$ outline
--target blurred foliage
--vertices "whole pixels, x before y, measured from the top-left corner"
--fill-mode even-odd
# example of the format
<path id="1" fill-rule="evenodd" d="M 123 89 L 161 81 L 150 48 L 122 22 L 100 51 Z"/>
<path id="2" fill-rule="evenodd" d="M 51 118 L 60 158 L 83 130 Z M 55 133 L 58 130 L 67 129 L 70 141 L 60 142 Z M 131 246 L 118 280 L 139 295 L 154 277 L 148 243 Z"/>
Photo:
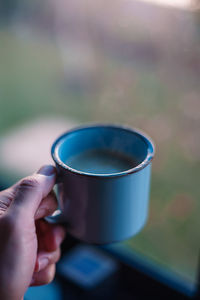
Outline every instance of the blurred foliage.
<path id="1" fill-rule="evenodd" d="M 155 259 L 171 270 L 181 273 L 194 281 L 199 250 L 200 204 L 199 176 L 200 158 L 200 142 L 199 138 L 200 118 L 200 87 L 199 83 L 200 69 L 200 52 L 199 41 L 192 13 L 177 10 L 156 8 L 135 1 L 128 10 L 119 0 L 106 6 L 101 5 L 98 0 L 93 6 L 89 0 L 85 4 L 87 9 L 80 8 L 70 1 L 65 8 L 62 0 L 56 1 L 51 8 L 47 0 L 42 3 L 38 1 L 22 2 L 16 6 L 16 2 L 4 1 L 4 13 L 10 16 L 15 9 L 15 22 L 0 28 L 0 134 L 4 135 L 8 131 L 20 124 L 39 116 L 52 115 L 62 116 L 81 122 L 112 122 L 123 123 L 146 130 L 156 142 L 157 150 L 153 168 L 150 214 L 148 223 L 142 232 L 125 243 L 129 246 Z"/>

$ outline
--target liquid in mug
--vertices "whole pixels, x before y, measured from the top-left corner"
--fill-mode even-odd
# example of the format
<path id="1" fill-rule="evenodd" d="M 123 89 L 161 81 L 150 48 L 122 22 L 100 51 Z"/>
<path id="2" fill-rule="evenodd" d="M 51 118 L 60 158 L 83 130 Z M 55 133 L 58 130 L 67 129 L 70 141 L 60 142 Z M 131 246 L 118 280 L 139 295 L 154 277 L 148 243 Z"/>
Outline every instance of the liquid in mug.
<path id="1" fill-rule="evenodd" d="M 133 158 L 121 153 L 109 150 L 99 150 L 93 149 L 95 150 L 88 150 L 75 155 L 67 159 L 65 162 L 67 165 L 76 170 L 88 173 L 97 174 L 109 174 L 122 172 L 128 170 L 137 166 L 136 162 Z"/>

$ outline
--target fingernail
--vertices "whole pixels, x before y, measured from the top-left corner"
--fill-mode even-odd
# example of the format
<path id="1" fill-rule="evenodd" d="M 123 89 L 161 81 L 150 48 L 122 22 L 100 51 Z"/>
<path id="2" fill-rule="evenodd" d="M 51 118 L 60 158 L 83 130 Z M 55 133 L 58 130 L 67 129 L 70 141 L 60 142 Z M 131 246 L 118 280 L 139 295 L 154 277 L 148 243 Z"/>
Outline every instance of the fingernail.
<path id="1" fill-rule="evenodd" d="M 37 173 L 43 175 L 50 176 L 57 173 L 56 172 L 56 171 L 54 166 L 50 165 L 46 165 L 42 167 L 41 167 Z"/>
<path id="2" fill-rule="evenodd" d="M 48 258 L 44 257 L 40 259 L 39 262 L 39 268 L 38 272 L 42 270 L 46 267 L 48 267 L 46 266 L 50 263 L 49 262 Z"/>

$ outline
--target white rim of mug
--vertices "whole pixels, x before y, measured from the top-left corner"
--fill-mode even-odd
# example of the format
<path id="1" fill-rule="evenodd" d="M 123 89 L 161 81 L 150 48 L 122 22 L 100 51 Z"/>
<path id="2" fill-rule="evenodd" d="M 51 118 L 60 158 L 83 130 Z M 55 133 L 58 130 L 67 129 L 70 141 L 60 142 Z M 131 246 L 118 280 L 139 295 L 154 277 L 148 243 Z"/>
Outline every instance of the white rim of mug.
<path id="1" fill-rule="evenodd" d="M 134 128 L 132 128 L 128 126 L 116 124 L 91 124 L 89 125 L 85 125 L 76 127 L 64 133 L 56 139 L 51 148 L 51 154 L 53 159 L 55 163 L 65 170 L 67 170 L 76 175 L 80 175 L 85 176 L 102 178 L 109 177 L 116 177 L 125 176 L 139 171 L 144 168 L 151 162 L 154 157 L 155 153 L 155 145 L 151 138 L 145 133 L 141 130 Z M 110 128 L 122 130 L 131 132 L 133 134 L 137 135 L 146 143 L 147 147 L 147 154 L 144 160 L 139 164 L 135 167 L 121 172 L 101 174 L 95 173 L 96 174 L 80 171 L 72 168 L 60 160 L 58 153 L 59 146 L 63 140 L 64 139 L 69 135 L 72 133 L 83 130 L 89 129 L 91 128 Z"/>

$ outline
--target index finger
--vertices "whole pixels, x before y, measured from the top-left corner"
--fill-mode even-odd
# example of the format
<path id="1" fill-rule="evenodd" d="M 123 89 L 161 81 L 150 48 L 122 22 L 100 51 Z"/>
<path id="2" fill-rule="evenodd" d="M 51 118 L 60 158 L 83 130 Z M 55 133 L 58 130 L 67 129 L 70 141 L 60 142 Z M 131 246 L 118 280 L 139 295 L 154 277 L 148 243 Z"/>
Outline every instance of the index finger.
<path id="1" fill-rule="evenodd" d="M 46 196 L 48 197 L 43 198 L 43 199 L 40 204 L 35 214 L 35 220 L 36 220 L 52 215 L 58 207 L 58 203 L 56 197 L 56 196 L 53 190 Z"/>

